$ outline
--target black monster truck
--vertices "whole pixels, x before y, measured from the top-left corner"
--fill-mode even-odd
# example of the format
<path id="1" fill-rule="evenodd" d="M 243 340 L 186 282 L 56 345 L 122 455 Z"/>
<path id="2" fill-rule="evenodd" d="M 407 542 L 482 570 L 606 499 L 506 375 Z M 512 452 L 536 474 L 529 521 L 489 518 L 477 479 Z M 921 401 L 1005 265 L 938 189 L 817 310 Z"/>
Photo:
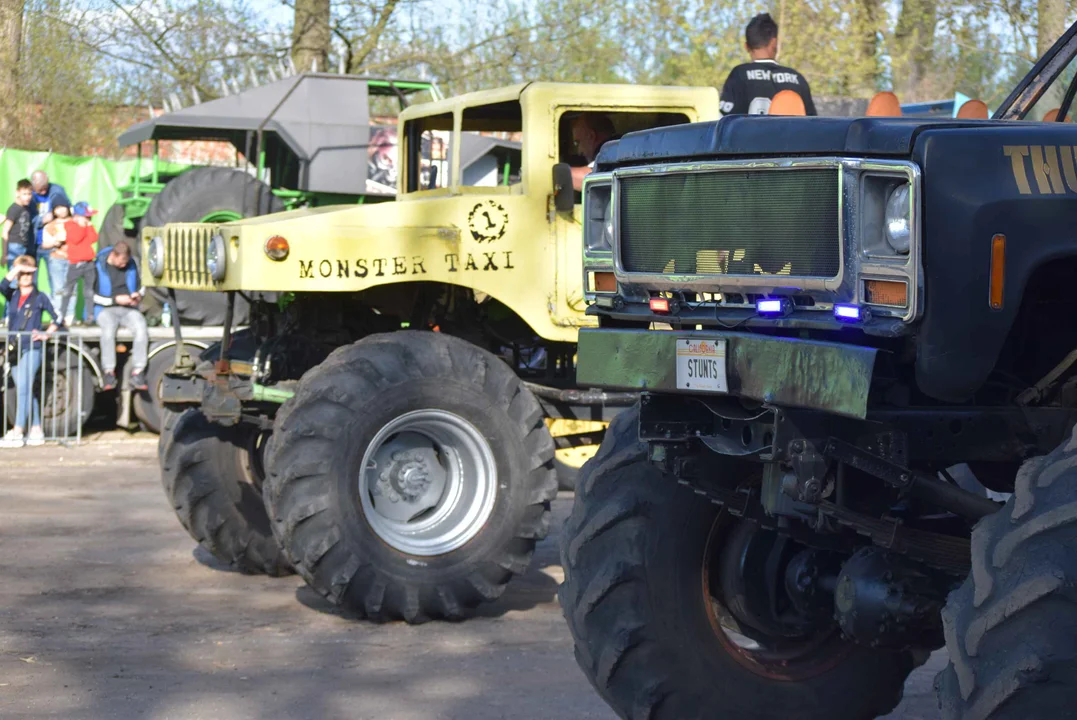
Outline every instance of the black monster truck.
<path id="1" fill-rule="evenodd" d="M 599 693 L 623 718 L 860 719 L 886 714 L 898 704 L 907 675 L 943 644 L 952 660 L 936 682 L 944 717 L 983 720 L 1077 717 L 1077 321 L 1077 126 L 1065 122 L 1077 92 L 1077 25 L 1041 60 L 988 121 L 745 117 L 637 133 L 606 145 L 585 187 L 585 271 L 606 278 L 589 298 L 602 327 L 580 333 L 578 379 L 582 385 L 644 392 L 637 410 L 616 419 L 597 456 L 584 467 L 561 545 L 565 577 L 560 596 L 580 664 Z"/>

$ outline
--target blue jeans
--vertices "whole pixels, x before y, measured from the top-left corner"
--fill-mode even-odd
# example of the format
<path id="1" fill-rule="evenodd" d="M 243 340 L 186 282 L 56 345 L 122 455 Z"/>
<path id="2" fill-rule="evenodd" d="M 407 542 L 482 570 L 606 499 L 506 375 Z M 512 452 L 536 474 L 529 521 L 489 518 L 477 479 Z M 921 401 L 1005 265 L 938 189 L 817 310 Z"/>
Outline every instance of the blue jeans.
<path id="1" fill-rule="evenodd" d="M 27 253 L 27 249 L 25 245 L 18 243 L 9 243 L 7 250 L 7 257 L 4 259 L 7 269 L 10 270 L 16 257 Z"/>
<path id="2" fill-rule="evenodd" d="M 49 296 L 54 309 L 59 313 L 62 306 L 62 300 L 68 272 L 69 264 L 67 258 L 54 258 L 50 253 L 46 260 L 46 265 L 50 287 L 50 291 Z M 58 323 L 62 322 L 63 318 L 58 317 L 53 319 Z"/>
<path id="3" fill-rule="evenodd" d="M 28 431 L 27 420 L 32 415 L 32 426 L 39 426 L 41 422 L 39 401 L 33 396 L 34 382 L 42 363 L 42 349 L 25 349 L 13 371 L 16 390 L 16 416 L 14 426 Z"/>

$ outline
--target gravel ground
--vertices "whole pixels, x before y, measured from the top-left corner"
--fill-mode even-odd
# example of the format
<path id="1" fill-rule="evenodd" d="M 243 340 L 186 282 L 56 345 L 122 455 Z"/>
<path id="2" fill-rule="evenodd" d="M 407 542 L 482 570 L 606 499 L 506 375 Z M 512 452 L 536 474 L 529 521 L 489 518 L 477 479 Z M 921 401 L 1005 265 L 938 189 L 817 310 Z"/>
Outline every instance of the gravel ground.
<path id="1" fill-rule="evenodd" d="M 230 720 L 242 718 L 347 718 L 376 720 L 614 718 L 577 669 L 554 593 L 561 576 L 554 536 L 540 545 L 531 572 L 511 584 L 505 595 L 470 621 L 410 627 L 404 624 L 375 625 L 342 617 L 295 578 L 271 579 L 230 573 L 196 548 L 173 516 L 158 483 L 155 438 L 105 432 L 83 447 L 0 450 L 0 668 L 0 718 L 182 718 L 186 720 Z M 938 653 L 909 680 L 905 702 L 891 718 L 917 720 L 938 717 L 930 683 L 946 659 Z M 555 503 L 557 529 L 569 511 L 572 496 L 563 494 Z"/>

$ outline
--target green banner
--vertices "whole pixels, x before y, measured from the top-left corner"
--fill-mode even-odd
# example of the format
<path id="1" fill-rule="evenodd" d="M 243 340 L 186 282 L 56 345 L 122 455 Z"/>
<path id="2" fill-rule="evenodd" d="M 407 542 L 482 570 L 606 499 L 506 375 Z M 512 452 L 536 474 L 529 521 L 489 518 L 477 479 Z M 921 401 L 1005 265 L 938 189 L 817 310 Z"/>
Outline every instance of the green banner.
<path id="1" fill-rule="evenodd" d="M 45 152 L 26 151 L 0 148 L 0 212 L 5 212 L 14 199 L 16 182 L 24 178 L 28 179 L 33 171 L 45 170 L 51 182 L 62 185 L 73 203 L 84 201 L 100 212 L 92 219 L 99 230 L 105 214 L 120 196 L 120 188 L 132 182 L 137 159 L 109 160 L 96 157 L 78 157 Z M 187 165 L 172 163 L 159 163 L 158 172 L 176 174 L 188 169 Z M 141 173 L 144 178 L 149 178 L 153 170 L 153 157 L 141 159 Z M 48 291 L 47 272 L 39 272 L 39 289 Z M 5 302 L 0 297 L 0 313 Z M 6 258 L 0 261 L 6 269 Z"/>

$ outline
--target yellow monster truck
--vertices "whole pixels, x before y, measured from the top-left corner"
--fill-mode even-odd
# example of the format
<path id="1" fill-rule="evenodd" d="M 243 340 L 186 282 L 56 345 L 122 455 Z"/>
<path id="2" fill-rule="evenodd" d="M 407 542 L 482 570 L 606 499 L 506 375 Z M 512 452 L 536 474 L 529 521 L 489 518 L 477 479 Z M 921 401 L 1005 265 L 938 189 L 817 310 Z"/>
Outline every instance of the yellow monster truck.
<path id="1" fill-rule="evenodd" d="M 146 227 L 142 234 L 144 284 L 176 290 L 220 291 L 251 302 L 250 328 L 226 336 L 196 363 L 181 355 L 159 389 L 170 414 L 159 444 L 164 486 L 181 521 L 203 548 L 243 571 L 277 574 L 295 569 L 321 594 L 350 611 L 375 619 L 459 618 L 469 608 L 499 596 L 509 579 L 527 568 L 536 541 L 545 536 L 557 483 L 548 419 L 605 420 L 635 396 L 582 390 L 575 386 L 576 331 L 586 324 L 583 282 L 593 291 L 613 279 L 602 274 L 584 276 L 581 262 L 583 218 L 571 168 L 586 165 L 574 142 L 572 123 L 583 113 L 599 113 L 612 122 L 614 134 L 718 118 L 718 93 L 712 88 L 527 83 L 407 108 L 400 116 L 397 201 L 378 204 L 309 208 L 231 222 Z M 584 433 L 561 444 L 597 442 Z"/>

